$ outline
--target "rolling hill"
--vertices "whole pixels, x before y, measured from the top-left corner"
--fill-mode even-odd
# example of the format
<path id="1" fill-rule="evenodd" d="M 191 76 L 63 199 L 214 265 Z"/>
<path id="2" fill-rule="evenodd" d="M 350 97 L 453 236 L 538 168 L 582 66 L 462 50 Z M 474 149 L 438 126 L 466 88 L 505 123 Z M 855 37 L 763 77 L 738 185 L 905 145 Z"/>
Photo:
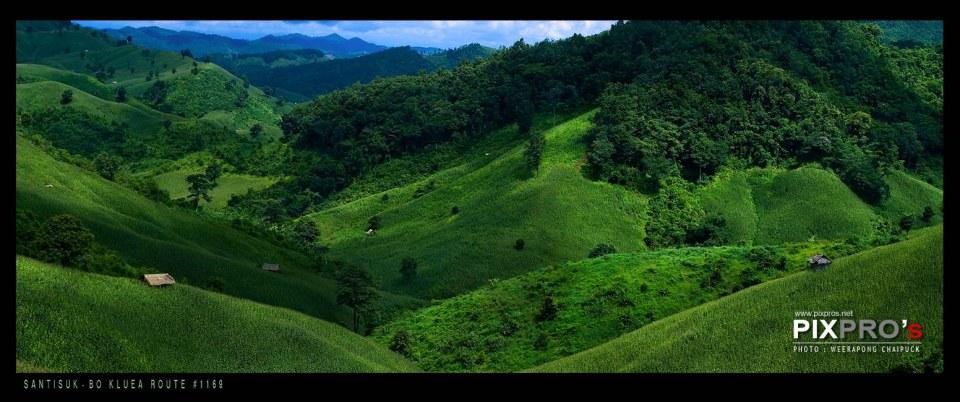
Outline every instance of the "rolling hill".
<path id="1" fill-rule="evenodd" d="M 413 312 L 377 329 L 373 338 L 390 347 L 401 332 L 406 338 L 404 354 L 426 371 L 511 372 L 531 367 L 587 349 L 684 310 L 739 290 L 754 283 L 779 277 L 805 269 L 808 256 L 825 252 L 833 258 L 850 252 L 851 248 L 839 242 L 794 243 L 770 248 L 733 246 L 667 249 L 633 254 L 621 253 L 543 268 L 512 278 L 496 282 L 477 290 Z M 544 301 L 548 295 L 556 307 L 555 318 L 542 318 Z M 784 266 L 773 262 L 782 257 Z"/>
<path id="2" fill-rule="evenodd" d="M 317 223 L 323 243 L 330 246 L 332 257 L 368 266 L 386 289 L 428 298 L 448 297 L 477 287 L 494 278 L 507 278 L 542 266 L 584 258 L 597 243 L 611 243 L 624 252 L 642 250 L 644 198 L 639 194 L 611 184 L 590 181 L 582 176 L 578 167 L 585 147 L 580 140 L 589 126 L 590 112 L 545 131 L 547 146 L 539 174 L 529 178 L 515 126 L 490 135 L 512 139 L 512 143 L 501 148 L 477 148 L 472 161 L 440 171 L 422 180 L 397 188 L 373 194 L 305 217 Z M 410 283 L 400 281 L 400 260 L 410 256 L 419 261 L 418 277 Z M 375 236 L 366 236 L 367 220 L 374 215 L 381 217 L 381 228 Z M 520 252 L 513 247 L 517 238 L 526 241 Z M 454 205 L 459 207 L 459 214 L 450 213 Z"/>
<path id="3" fill-rule="evenodd" d="M 293 311 L 240 299 L 179 284 L 165 288 L 151 288 L 141 281 L 90 274 L 43 263 L 19 256 L 16 260 L 16 343 L 17 371 L 88 372 L 400 372 L 415 371 L 415 367 L 401 357 L 342 327 Z"/>
<path id="4" fill-rule="evenodd" d="M 260 302 L 293 309 L 334 322 L 349 322 L 349 310 L 336 304 L 334 282 L 320 276 L 311 268 L 316 264 L 306 256 L 277 246 L 265 240 L 248 235 L 225 224 L 201 217 L 184 210 L 155 203 L 126 188 L 69 164 L 54 159 L 18 135 L 17 140 L 17 166 L 16 201 L 18 208 L 30 210 L 42 218 L 58 214 L 71 214 L 80 218 L 93 232 L 100 243 L 119 252 L 132 264 L 170 273 L 180 280 L 200 286 L 218 278 L 225 282 L 224 293 Z M 385 294 L 382 303 L 385 311 L 396 305 L 405 306 L 417 305 L 417 300 Z M 263 262 L 279 262 L 285 271 L 279 275 L 260 270 Z"/>
<path id="5" fill-rule="evenodd" d="M 872 372 L 887 372 L 901 364 L 919 358 L 896 353 L 797 353 L 792 351 L 791 324 L 796 311 L 853 311 L 857 319 L 904 319 L 922 324 L 924 336 L 921 349 L 924 356 L 933 353 L 943 339 L 943 228 L 939 226 L 917 231 L 910 240 L 869 250 L 836 260 L 833 266 L 822 272 L 807 271 L 769 282 L 674 315 L 595 348 L 539 366 L 531 371 L 552 372 Z"/>

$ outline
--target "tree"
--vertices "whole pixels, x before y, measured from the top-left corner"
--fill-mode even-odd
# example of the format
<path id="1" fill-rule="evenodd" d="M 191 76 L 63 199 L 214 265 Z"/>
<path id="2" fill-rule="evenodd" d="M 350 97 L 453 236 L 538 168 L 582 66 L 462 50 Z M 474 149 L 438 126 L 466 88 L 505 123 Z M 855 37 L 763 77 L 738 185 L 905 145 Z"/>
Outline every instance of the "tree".
<path id="1" fill-rule="evenodd" d="M 60 103 L 64 105 L 71 103 L 73 99 L 73 94 L 72 90 L 66 90 L 62 92 L 61 99 Z"/>
<path id="2" fill-rule="evenodd" d="M 188 57 L 192 58 L 193 56 L 192 52 L 188 49 L 184 49 L 180 51 L 181 58 Z"/>
<path id="3" fill-rule="evenodd" d="M 304 219 L 299 219 L 294 222 L 292 230 L 295 238 L 300 244 L 305 245 L 311 244 L 318 238 L 320 233 L 316 226 L 311 221 Z"/>
<path id="4" fill-rule="evenodd" d="M 104 152 L 100 152 L 94 160 L 94 166 L 97 172 L 103 177 L 108 180 L 113 180 L 123 161 L 119 156 L 113 155 Z"/>
<path id="5" fill-rule="evenodd" d="M 453 206 L 451 209 L 451 213 L 452 215 L 456 215 L 459 214 L 460 210 L 458 206 Z"/>
<path id="6" fill-rule="evenodd" d="M 527 146 L 524 152 L 528 167 L 531 172 L 536 172 L 539 167 L 541 158 L 545 144 L 545 141 L 542 134 L 538 132 L 539 133 L 530 133 Z"/>
<path id="7" fill-rule="evenodd" d="M 546 296 L 543 301 L 537 319 L 539 321 L 548 321 L 553 320 L 556 316 L 558 310 L 551 296 Z"/>
<path id="8" fill-rule="evenodd" d="M 263 131 L 263 126 L 259 123 L 257 123 L 252 126 L 251 127 L 249 132 L 251 137 L 253 138 L 257 138 Z"/>
<path id="9" fill-rule="evenodd" d="M 127 43 L 132 44 L 133 42 L 133 37 L 130 35 L 129 35 L 126 37 Z"/>
<path id="10" fill-rule="evenodd" d="M 910 231 L 913 225 L 913 218 L 909 216 L 903 216 L 899 222 L 899 225 L 902 231 L 906 232 Z"/>
<path id="11" fill-rule="evenodd" d="M 515 243 L 514 248 L 518 251 L 520 251 L 524 249 L 525 245 L 525 243 L 523 239 L 517 239 Z"/>
<path id="12" fill-rule="evenodd" d="M 381 223 L 379 216 L 374 216 L 368 219 L 368 230 L 375 230 L 373 231 L 379 230 L 380 226 L 380 221 Z"/>
<path id="13" fill-rule="evenodd" d="M 89 249 L 93 243 L 95 237 L 82 223 L 77 217 L 70 215 L 58 215 L 50 218 L 41 225 L 36 234 L 32 247 L 38 258 L 44 261 L 55 263 L 65 266 L 71 266 L 76 267 L 82 257 Z"/>
<path id="14" fill-rule="evenodd" d="M 392 338 L 389 348 L 393 351 L 400 354 L 405 356 L 409 356 L 409 337 L 408 333 L 404 330 L 399 330 Z"/>
<path id="15" fill-rule="evenodd" d="M 206 168 L 205 173 L 206 176 L 212 187 L 217 185 L 216 181 L 221 177 L 222 172 L 222 168 L 218 163 L 213 163 Z"/>
<path id="16" fill-rule="evenodd" d="M 602 256 L 608 254 L 616 253 L 617 251 L 615 247 L 610 244 L 602 243 L 592 249 L 587 258 L 594 258 Z"/>
<path id="17" fill-rule="evenodd" d="M 410 257 L 404 257 L 401 263 L 400 273 L 405 281 L 410 281 L 416 276 L 417 272 L 417 262 L 414 258 Z"/>
<path id="18" fill-rule="evenodd" d="M 344 265 L 336 272 L 337 292 L 336 300 L 338 304 L 345 305 L 351 308 L 353 313 L 353 329 L 356 333 L 359 327 L 360 312 L 364 310 L 370 303 L 376 299 L 377 294 L 374 288 L 374 282 L 372 277 L 368 271 L 360 267 L 352 265 Z"/>
<path id="19" fill-rule="evenodd" d="M 213 186 L 206 174 L 199 173 L 187 176 L 186 180 L 189 185 L 189 194 L 187 199 L 192 205 L 194 209 L 199 209 L 199 204 L 201 199 L 210 202 L 212 198 L 209 193 Z"/>
<path id="20" fill-rule="evenodd" d="M 116 95 L 116 101 L 119 102 L 126 102 L 127 98 L 127 93 L 126 88 L 122 86 L 118 88 Z"/>
<path id="21" fill-rule="evenodd" d="M 924 222 L 929 223 L 932 219 L 934 215 L 934 211 L 933 210 L 930 206 L 926 206 L 923 211 L 921 218 Z"/>

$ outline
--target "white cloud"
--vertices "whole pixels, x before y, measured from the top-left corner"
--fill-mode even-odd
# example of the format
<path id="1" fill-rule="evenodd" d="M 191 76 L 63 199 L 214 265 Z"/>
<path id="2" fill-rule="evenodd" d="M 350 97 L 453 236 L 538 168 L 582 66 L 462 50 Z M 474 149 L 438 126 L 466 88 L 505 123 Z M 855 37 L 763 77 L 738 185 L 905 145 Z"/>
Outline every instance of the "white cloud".
<path id="1" fill-rule="evenodd" d="M 314 36 L 320 36 L 335 33 L 348 38 L 358 37 L 367 41 L 388 46 L 410 45 L 448 48 L 474 42 L 493 47 L 508 46 L 522 37 L 528 44 L 547 39 L 561 39 L 577 33 L 591 35 L 608 29 L 614 21 L 379 21 L 299 21 L 294 23 L 282 21 L 232 21 L 222 20 L 200 21 L 156 20 L 152 21 L 76 21 L 82 25 L 98 28 L 110 28 L 154 26 L 175 30 L 188 30 L 245 39 L 254 39 L 270 34 L 299 33 Z"/>

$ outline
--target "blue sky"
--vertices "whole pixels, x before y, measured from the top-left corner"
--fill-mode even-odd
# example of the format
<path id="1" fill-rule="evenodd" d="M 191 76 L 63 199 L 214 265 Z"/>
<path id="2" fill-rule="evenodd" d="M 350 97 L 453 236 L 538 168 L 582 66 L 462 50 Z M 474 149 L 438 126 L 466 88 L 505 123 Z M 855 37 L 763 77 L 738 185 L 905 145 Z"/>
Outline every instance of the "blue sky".
<path id="1" fill-rule="evenodd" d="M 448 48 L 475 42 L 492 47 L 509 46 L 521 37 L 530 44 L 545 39 L 562 39 L 577 33 L 589 35 L 607 30 L 615 21 L 412 21 L 225 21 L 221 20 L 207 21 L 74 21 L 81 25 L 96 28 L 121 28 L 125 26 L 158 26 L 166 29 L 195 31 L 243 39 L 254 39 L 270 34 L 278 35 L 292 33 L 299 33 L 312 36 L 320 36 L 336 33 L 347 38 L 358 37 L 369 42 L 389 46 L 405 45 Z"/>

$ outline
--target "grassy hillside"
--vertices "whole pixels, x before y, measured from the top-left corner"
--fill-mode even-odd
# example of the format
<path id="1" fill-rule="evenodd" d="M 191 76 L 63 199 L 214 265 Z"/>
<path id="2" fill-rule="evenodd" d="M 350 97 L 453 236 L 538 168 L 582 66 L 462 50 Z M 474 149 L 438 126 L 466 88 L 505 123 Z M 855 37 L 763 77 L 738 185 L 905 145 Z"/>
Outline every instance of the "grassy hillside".
<path id="1" fill-rule="evenodd" d="M 762 250 L 756 247 L 695 247 L 661 250 L 635 254 L 617 254 L 544 268 L 510 279 L 493 283 L 475 291 L 417 311 L 380 328 L 373 335 L 385 346 L 391 345 L 397 333 L 406 333 L 408 339 L 405 353 L 423 369 L 429 371 L 478 371 L 509 372 L 531 367 L 587 349 L 673 314 L 738 290 L 754 281 L 763 281 L 803 269 L 809 256 L 822 251 L 833 257 L 846 252 L 846 246 L 825 242 L 791 244 L 770 249 L 771 255 L 785 258 L 783 267 L 762 266 L 754 255 Z M 549 294 L 557 308 L 556 318 L 539 319 L 544 300 Z M 710 283 L 715 269 L 720 274 Z"/>
<path id="2" fill-rule="evenodd" d="M 719 174 L 709 183 L 698 190 L 698 196 L 708 216 L 721 216 L 726 220 L 725 236 L 732 243 L 774 244 L 811 239 L 841 239 L 868 236 L 872 233 L 876 217 L 883 217 L 895 223 L 904 215 L 913 215 L 918 226 L 925 224 L 918 219 L 925 206 L 931 206 L 937 215 L 930 223 L 938 222 L 942 200 L 942 191 L 901 171 L 893 171 L 884 179 L 890 187 L 890 196 L 874 208 L 864 203 L 831 172 L 811 167 L 790 170 L 753 168 L 745 171 L 726 171 Z"/>
<path id="3" fill-rule="evenodd" d="M 201 199 L 201 205 L 219 209 L 225 208 L 232 195 L 245 193 L 249 190 L 258 190 L 266 188 L 275 183 L 278 179 L 270 177 L 263 177 L 243 174 L 225 173 L 217 181 L 217 185 L 210 193 L 212 199 L 209 203 Z M 189 174 L 202 173 L 202 169 L 182 169 L 161 174 L 154 177 L 160 189 L 168 192 L 171 199 L 183 199 L 189 195 L 189 186 L 185 179 Z"/>
<path id="4" fill-rule="evenodd" d="M 415 368 L 401 357 L 342 327 L 293 311 L 235 298 L 182 285 L 156 289 L 136 280 L 108 277 L 71 270 L 18 256 L 16 262 L 16 339 L 17 371 L 33 371 L 42 366 L 44 371 L 65 372 L 378 372 L 411 371 Z"/>
<path id="5" fill-rule="evenodd" d="M 126 124 L 130 129 L 131 134 L 141 136 L 155 134 L 161 129 L 165 120 L 176 121 L 182 120 L 178 116 L 162 113 L 150 108 L 135 100 L 122 103 L 103 99 L 78 88 L 54 81 L 40 81 L 16 85 L 16 106 L 28 112 L 48 107 L 77 109 L 90 114 L 104 118 L 110 121 Z M 61 95 L 66 90 L 71 90 L 73 94 L 73 101 L 66 105 L 60 105 Z"/>
<path id="6" fill-rule="evenodd" d="M 760 285 L 672 316 L 590 350 L 537 367 L 534 371 L 559 372 L 885 372 L 907 360 L 917 358 L 895 353 L 796 353 L 792 351 L 791 323 L 796 311 L 853 311 L 857 319 L 905 319 L 923 324 L 922 352 L 929 355 L 943 338 L 943 229 L 939 226 L 916 232 L 914 238 L 895 244 L 881 247 L 836 260 L 833 266 L 822 272 L 808 271 Z"/>
<path id="7" fill-rule="evenodd" d="M 99 242 L 121 253 L 130 263 L 172 273 L 178 279 L 202 286 L 217 278 L 224 280 L 225 293 L 269 304 L 290 308 L 332 321 L 349 322 L 349 310 L 336 305 L 333 282 L 321 277 L 310 269 L 315 262 L 303 255 L 280 248 L 268 242 L 245 234 L 226 225 L 209 220 L 179 209 L 154 203 L 129 190 L 76 167 L 53 159 L 18 135 L 16 166 L 16 207 L 33 211 L 42 217 L 65 213 L 76 215 L 93 231 Z M 263 262 L 279 262 L 285 271 L 278 275 L 260 270 Z M 414 302 L 412 300 L 385 295 L 384 306 Z"/>
<path id="8" fill-rule="evenodd" d="M 479 286 L 494 278 L 505 278 L 547 265 L 584 258 L 597 243 L 611 243 L 622 251 L 642 250 L 644 199 L 638 194 L 614 185 L 590 181 L 582 176 L 579 168 L 585 147 L 581 140 L 589 127 L 590 112 L 546 131 L 546 148 L 539 174 L 529 177 L 523 156 L 523 144 L 503 151 L 482 149 L 474 162 L 439 171 L 423 180 L 316 213 L 306 217 L 318 223 L 323 243 L 330 246 L 332 256 L 368 266 L 386 289 L 429 298 L 447 297 Z M 398 271 L 403 257 L 414 257 L 419 263 L 417 278 L 411 282 L 402 282 Z M 375 215 L 381 218 L 381 227 L 376 236 L 366 236 L 367 220 Z M 525 240 L 525 248 L 519 252 L 513 247 L 517 239 Z M 495 135 L 517 136 L 515 127 Z M 459 214 L 451 214 L 454 206 L 459 207 Z M 416 197 L 418 188 L 423 194 Z"/>
<path id="9" fill-rule="evenodd" d="M 115 99 L 116 89 L 110 87 L 106 84 L 100 82 L 92 76 L 59 69 L 47 66 L 34 64 L 16 64 L 16 72 L 18 83 L 22 83 L 40 81 L 53 81 L 62 83 L 81 90 L 104 100 L 112 101 Z"/>

